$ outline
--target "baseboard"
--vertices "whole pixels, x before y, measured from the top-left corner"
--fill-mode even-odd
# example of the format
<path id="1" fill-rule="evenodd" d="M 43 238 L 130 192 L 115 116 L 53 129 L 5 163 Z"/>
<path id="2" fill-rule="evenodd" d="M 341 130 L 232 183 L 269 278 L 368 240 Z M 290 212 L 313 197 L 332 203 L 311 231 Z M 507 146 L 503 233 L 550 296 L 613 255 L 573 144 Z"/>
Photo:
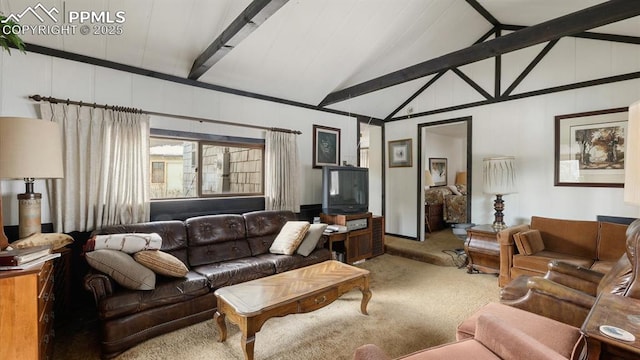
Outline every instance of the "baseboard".
<path id="1" fill-rule="evenodd" d="M 418 240 L 417 237 L 413 237 L 404 235 L 397 234 L 385 232 L 385 235 L 387 235 L 400 238 L 412 240 Z"/>

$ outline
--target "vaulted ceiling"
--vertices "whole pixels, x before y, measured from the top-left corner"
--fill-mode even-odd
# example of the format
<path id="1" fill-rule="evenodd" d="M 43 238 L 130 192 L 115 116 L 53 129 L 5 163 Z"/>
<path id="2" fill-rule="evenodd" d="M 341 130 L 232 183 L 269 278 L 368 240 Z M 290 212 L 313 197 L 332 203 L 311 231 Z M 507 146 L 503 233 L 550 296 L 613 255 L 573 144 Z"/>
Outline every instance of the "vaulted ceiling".
<path id="1" fill-rule="evenodd" d="M 57 34 L 34 34 L 27 31 L 22 37 L 29 51 L 58 56 L 193 85 L 306 107 L 392 121 L 400 108 L 446 72 L 453 71 L 489 101 L 501 100 L 503 94 L 484 88 L 465 76 L 463 66 L 477 61 L 492 61 L 495 56 L 555 40 L 563 36 L 578 36 L 634 44 L 640 44 L 640 1 L 630 0 L 256 0 L 67 0 L 39 1 L 42 6 L 39 10 L 33 1 L 2 0 L 0 10 L 5 15 L 21 15 L 18 24 L 77 25 L 75 33 Z M 69 22 L 70 11 L 88 11 L 108 13 L 112 20 L 124 19 L 122 23 L 113 22 L 111 28 L 99 27 L 107 21 L 88 23 L 90 34 L 80 34 L 81 24 Z M 112 35 L 94 35 L 95 30 L 118 30 Z M 54 8 L 60 12 L 49 19 L 42 11 Z M 33 13 L 24 11 L 31 6 Z M 36 18 L 38 11 L 43 21 Z"/>

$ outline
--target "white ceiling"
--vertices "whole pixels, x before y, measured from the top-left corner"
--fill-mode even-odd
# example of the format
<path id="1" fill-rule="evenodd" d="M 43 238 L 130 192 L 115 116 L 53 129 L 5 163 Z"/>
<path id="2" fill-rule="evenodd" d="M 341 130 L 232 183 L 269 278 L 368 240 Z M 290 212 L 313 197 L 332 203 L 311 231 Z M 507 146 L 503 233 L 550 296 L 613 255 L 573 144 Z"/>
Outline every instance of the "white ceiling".
<path id="1" fill-rule="evenodd" d="M 316 106 L 331 92 L 470 46 L 494 26 L 464 0 L 290 0 L 203 75 L 198 81 Z M 71 10 L 125 11 L 122 35 L 22 35 L 25 42 L 185 78 L 189 73 L 195 59 L 252 1 L 246 0 L 41 0 L 43 7 Z M 604 2 L 599 0 L 478 0 L 479 4 L 502 24 L 530 26 Z M 355 108 L 363 115 L 384 118 L 430 79 L 426 77 L 375 92 L 364 97 L 348 100 L 328 107 L 345 111 Z M 640 23 L 636 17 L 596 29 L 591 31 L 620 35 L 640 36 Z M 38 2 L 21 0 L 0 0 L 0 11 L 6 15 L 19 13 Z M 27 13 L 20 23 L 37 22 L 34 16 Z"/>

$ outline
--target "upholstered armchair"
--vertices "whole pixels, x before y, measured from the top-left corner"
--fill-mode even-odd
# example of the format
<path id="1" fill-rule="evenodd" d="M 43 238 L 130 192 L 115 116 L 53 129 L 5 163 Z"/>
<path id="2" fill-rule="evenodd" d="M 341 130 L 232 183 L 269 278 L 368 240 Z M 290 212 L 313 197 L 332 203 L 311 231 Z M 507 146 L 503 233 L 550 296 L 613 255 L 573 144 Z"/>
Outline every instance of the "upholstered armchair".
<path id="1" fill-rule="evenodd" d="M 640 298 L 640 260 L 637 255 L 640 251 L 640 220 L 636 220 L 627 229 L 626 251 L 615 264 L 612 269 L 605 274 L 561 261 L 554 261 L 549 263 L 547 272 L 543 277 L 531 276 L 520 276 L 507 285 L 501 292 L 501 303 L 522 309 L 554 319 L 567 324 L 579 327 L 584 321 L 599 294 L 604 292 L 624 296 Z"/>

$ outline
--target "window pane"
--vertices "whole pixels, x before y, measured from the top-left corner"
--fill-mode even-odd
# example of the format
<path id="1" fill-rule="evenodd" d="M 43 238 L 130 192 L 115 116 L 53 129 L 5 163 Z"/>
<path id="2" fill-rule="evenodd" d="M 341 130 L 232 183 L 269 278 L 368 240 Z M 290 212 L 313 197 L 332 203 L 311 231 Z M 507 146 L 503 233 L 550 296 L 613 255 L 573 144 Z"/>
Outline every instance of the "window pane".
<path id="1" fill-rule="evenodd" d="M 202 195 L 225 195 L 238 194 L 242 195 L 257 194 L 262 194 L 263 148 L 243 147 L 239 145 L 232 146 L 228 145 L 206 143 L 202 145 L 202 172 L 201 176 L 202 186 Z"/>
<path id="2" fill-rule="evenodd" d="M 197 197 L 197 159 L 191 160 L 197 156 L 197 142 L 172 139 L 154 138 L 150 138 L 151 181 L 150 194 L 151 199 Z"/>

